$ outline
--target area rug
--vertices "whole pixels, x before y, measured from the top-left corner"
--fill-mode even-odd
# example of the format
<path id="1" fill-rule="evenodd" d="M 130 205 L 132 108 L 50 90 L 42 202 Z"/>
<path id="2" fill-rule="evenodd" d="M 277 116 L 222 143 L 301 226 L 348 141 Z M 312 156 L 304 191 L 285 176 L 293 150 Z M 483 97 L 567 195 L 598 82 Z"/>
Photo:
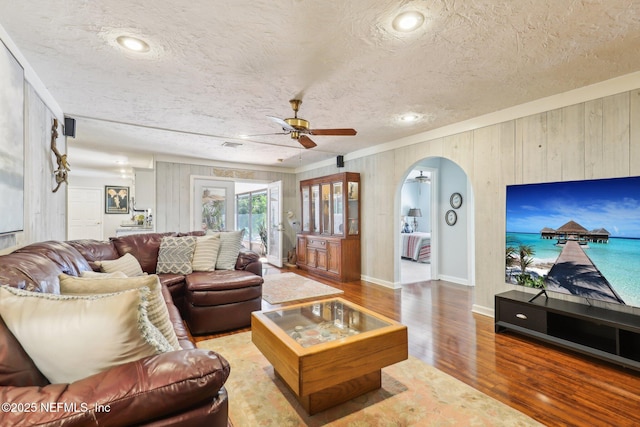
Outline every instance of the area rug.
<path id="1" fill-rule="evenodd" d="M 270 304 L 279 304 L 287 302 L 307 300 L 322 297 L 321 298 L 343 294 L 342 290 L 323 284 L 309 278 L 290 272 L 279 274 L 268 274 L 263 276 L 264 280 L 262 291 L 262 298 Z"/>
<path id="2" fill-rule="evenodd" d="M 228 392 L 230 418 L 234 427 L 330 426 L 334 427 L 461 426 L 541 426 L 536 421 L 516 410 L 476 390 L 462 382 L 413 357 L 382 370 L 382 388 L 312 416 L 307 415 L 296 399 L 281 381 L 275 377 L 272 367 L 251 341 L 251 332 L 245 332 L 197 343 L 198 347 L 216 351 L 228 360 L 231 366 L 231 374 L 225 385 Z"/>

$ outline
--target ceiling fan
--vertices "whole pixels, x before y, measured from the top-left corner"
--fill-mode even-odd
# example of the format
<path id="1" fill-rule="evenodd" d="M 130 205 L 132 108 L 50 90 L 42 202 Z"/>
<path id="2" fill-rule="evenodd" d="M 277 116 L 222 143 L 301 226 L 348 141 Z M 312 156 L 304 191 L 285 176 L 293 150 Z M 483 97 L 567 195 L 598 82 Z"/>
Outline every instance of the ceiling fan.
<path id="1" fill-rule="evenodd" d="M 430 177 L 428 176 L 424 176 L 422 170 L 420 170 L 420 175 L 415 177 L 414 179 L 418 182 L 421 183 L 430 182 Z"/>
<path id="2" fill-rule="evenodd" d="M 317 144 L 307 135 L 336 136 L 352 136 L 357 134 L 356 130 L 348 128 L 332 129 L 310 129 L 310 125 L 309 121 L 297 117 L 298 110 L 302 101 L 298 99 L 293 99 L 289 101 L 294 112 L 294 117 L 283 119 L 271 116 L 266 116 L 270 119 L 282 127 L 284 134 L 290 134 L 291 138 L 297 140 L 305 149 L 314 148 Z"/>

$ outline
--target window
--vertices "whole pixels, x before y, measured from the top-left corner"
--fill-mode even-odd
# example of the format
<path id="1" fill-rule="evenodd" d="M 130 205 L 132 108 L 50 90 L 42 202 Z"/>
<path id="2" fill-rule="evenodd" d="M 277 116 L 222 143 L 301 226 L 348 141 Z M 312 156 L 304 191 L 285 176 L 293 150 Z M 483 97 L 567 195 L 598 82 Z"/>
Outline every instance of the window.
<path id="1" fill-rule="evenodd" d="M 266 250 L 266 241 L 267 237 L 266 226 L 266 216 L 267 194 L 266 190 L 257 191 L 238 194 L 236 196 L 237 230 L 245 230 L 243 237 L 243 243 L 245 247 L 255 250 L 260 254 L 264 254 Z"/>

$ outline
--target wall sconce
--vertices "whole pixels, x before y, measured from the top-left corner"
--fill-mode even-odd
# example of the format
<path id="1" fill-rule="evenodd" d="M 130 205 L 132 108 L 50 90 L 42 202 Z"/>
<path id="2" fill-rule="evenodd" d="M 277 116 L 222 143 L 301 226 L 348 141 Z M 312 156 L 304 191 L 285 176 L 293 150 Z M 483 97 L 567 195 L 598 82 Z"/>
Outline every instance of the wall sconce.
<path id="1" fill-rule="evenodd" d="M 417 230 L 418 223 L 417 222 L 416 217 L 420 217 L 422 216 L 421 209 L 419 208 L 411 208 L 408 213 L 407 216 L 409 217 L 413 217 L 413 231 Z"/>

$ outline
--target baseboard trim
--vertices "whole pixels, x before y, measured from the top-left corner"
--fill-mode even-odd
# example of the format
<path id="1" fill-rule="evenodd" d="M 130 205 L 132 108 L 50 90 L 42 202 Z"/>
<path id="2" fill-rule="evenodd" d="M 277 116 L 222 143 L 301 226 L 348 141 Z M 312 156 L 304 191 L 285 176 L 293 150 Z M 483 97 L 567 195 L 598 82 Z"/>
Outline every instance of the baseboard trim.
<path id="1" fill-rule="evenodd" d="M 468 279 L 461 278 L 452 276 L 444 275 L 440 274 L 438 280 L 441 280 L 458 284 L 468 286 L 472 286 Z"/>
<path id="2" fill-rule="evenodd" d="M 361 280 L 364 281 L 377 285 L 387 288 L 394 289 L 401 289 L 401 285 L 398 281 L 397 283 L 381 280 L 373 277 L 362 275 L 361 276 Z"/>
<path id="3" fill-rule="evenodd" d="M 494 309 L 487 307 L 475 304 L 473 304 L 472 307 L 472 311 L 473 313 L 477 313 L 488 317 L 495 318 L 495 313 Z"/>

